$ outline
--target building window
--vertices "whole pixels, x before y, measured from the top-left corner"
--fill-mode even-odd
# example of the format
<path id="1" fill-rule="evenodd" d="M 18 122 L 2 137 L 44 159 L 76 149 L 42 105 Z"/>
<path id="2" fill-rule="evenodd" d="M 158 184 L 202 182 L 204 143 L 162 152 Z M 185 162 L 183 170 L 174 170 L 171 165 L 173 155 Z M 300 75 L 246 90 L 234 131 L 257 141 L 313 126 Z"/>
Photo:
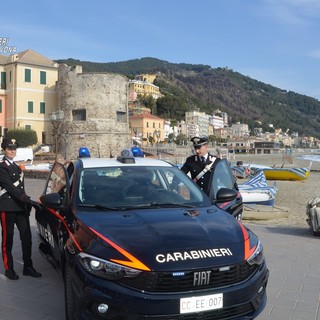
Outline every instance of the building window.
<path id="1" fill-rule="evenodd" d="M 40 114 L 45 114 L 45 102 L 40 102 Z"/>
<path id="2" fill-rule="evenodd" d="M 27 130 L 31 130 L 31 125 L 25 125 L 25 129 Z"/>
<path id="3" fill-rule="evenodd" d="M 73 110 L 72 112 L 73 120 L 76 121 L 86 121 L 86 111 L 85 109 L 82 109 L 78 110 Z"/>
<path id="4" fill-rule="evenodd" d="M 126 122 L 126 113 L 121 111 L 117 111 L 117 122 Z"/>
<path id="5" fill-rule="evenodd" d="M 155 123 L 153 121 L 153 128 L 155 128 Z"/>
<path id="6" fill-rule="evenodd" d="M 46 72 L 44 71 L 40 71 L 40 84 L 44 85 L 48 84 L 46 82 Z"/>
<path id="7" fill-rule="evenodd" d="M 33 113 L 33 101 L 28 101 L 28 113 Z"/>
<path id="8" fill-rule="evenodd" d="M 1 72 L 0 85 L 0 89 L 5 90 L 6 88 L 6 72 Z"/>
<path id="9" fill-rule="evenodd" d="M 26 67 L 25 72 L 25 76 L 24 80 L 25 82 L 29 82 L 30 84 L 31 80 L 31 69 L 27 69 Z"/>
<path id="10" fill-rule="evenodd" d="M 147 122 L 146 125 L 146 127 L 149 127 L 149 122 Z"/>
<path id="11" fill-rule="evenodd" d="M 2 99 L 0 99 L 0 113 L 2 113 Z M 1 134 L 0 133 L 0 135 L 1 135 Z"/>

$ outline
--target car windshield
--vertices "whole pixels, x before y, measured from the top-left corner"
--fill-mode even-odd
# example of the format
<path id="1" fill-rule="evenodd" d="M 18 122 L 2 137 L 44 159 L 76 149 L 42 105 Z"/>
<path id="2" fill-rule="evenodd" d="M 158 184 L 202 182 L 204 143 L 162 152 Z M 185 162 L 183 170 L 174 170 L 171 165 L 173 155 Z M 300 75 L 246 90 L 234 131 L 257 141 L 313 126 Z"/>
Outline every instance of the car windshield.
<path id="1" fill-rule="evenodd" d="M 133 166 L 123 166 L 113 167 L 93 168 L 83 169 L 79 174 L 77 205 L 80 207 L 96 208 L 108 210 L 126 210 L 130 208 L 141 208 L 168 207 L 168 206 L 181 207 L 207 206 L 211 204 L 207 196 L 192 182 L 188 176 L 175 167 L 155 166 L 151 167 Z"/>

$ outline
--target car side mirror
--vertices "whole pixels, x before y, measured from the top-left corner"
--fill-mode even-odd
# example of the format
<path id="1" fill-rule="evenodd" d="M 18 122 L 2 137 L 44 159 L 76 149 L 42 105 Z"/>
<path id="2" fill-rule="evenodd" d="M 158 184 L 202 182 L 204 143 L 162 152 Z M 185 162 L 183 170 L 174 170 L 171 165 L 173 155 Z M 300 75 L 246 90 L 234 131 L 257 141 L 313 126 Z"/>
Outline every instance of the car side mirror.
<path id="1" fill-rule="evenodd" d="M 59 194 L 57 193 L 51 193 L 49 194 L 41 195 L 40 200 L 42 204 L 43 205 L 51 207 L 59 207 L 61 204 L 61 198 Z"/>
<path id="2" fill-rule="evenodd" d="M 228 202 L 232 201 L 237 198 L 238 194 L 239 193 L 235 190 L 227 188 L 222 188 L 218 190 L 216 197 L 215 202 L 219 203 L 224 202 Z"/>

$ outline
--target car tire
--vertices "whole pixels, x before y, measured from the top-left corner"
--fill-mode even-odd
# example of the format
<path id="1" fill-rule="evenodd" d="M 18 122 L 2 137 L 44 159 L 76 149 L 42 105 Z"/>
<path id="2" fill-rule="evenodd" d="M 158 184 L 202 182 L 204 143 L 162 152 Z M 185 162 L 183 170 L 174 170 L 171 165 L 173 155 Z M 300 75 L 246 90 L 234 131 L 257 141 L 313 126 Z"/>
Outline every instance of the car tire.
<path id="1" fill-rule="evenodd" d="M 311 228 L 313 236 L 319 237 L 320 235 L 320 231 L 316 231 L 315 229 L 316 229 L 314 225 L 313 221 L 311 221 Z"/>
<path id="2" fill-rule="evenodd" d="M 76 320 L 75 316 L 74 305 L 74 296 L 71 281 L 71 276 L 69 268 L 66 263 L 64 270 L 64 283 L 65 303 L 65 312 L 66 320 Z"/>

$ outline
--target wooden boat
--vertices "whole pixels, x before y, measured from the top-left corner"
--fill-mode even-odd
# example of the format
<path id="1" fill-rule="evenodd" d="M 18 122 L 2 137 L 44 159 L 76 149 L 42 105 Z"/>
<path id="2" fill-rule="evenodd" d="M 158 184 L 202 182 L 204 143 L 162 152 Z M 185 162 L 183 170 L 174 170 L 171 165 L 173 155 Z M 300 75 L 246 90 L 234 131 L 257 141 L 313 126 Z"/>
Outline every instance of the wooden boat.
<path id="1" fill-rule="evenodd" d="M 283 168 L 266 168 L 262 169 L 264 173 L 267 180 L 290 180 L 294 181 L 301 180 L 305 180 L 309 175 L 310 173 L 311 163 L 309 167 L 301 168 L 293 168 L 295 167 L 289 168 L 291 167 Z"/>

